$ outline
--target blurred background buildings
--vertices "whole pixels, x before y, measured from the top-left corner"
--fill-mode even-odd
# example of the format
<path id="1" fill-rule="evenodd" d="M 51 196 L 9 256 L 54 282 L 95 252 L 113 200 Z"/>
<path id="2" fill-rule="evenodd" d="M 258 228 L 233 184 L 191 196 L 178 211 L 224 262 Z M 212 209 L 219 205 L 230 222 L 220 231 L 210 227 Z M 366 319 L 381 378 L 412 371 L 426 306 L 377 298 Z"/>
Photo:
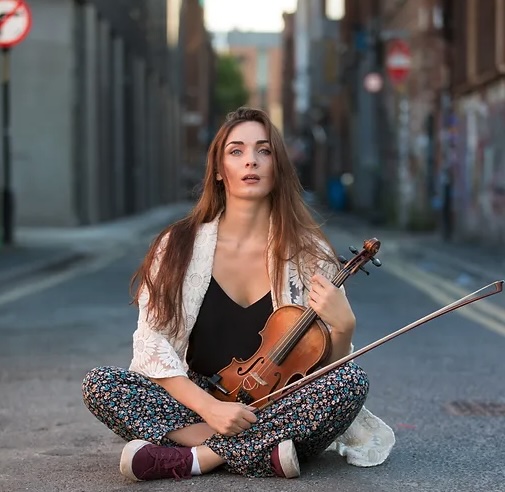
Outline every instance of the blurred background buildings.
<path id="1" fill-rule="evenodd" d="M 205 20 L 209 2 L 192 0 L 29 0 L 35 22 L 29 36 L 12 54 L 13 167 L 17 225 L 81 226 L 123 217 L 190 196 L 203 175 L 206 148 L 227 111 L 244 103 L 265 109 L 282 130 L 305 189 L 329 207 L 340 212 L 359 214 L 374 222 L 412 230 L 438 230 L 446 238 L 505 243 L 505 0 L 299 0 L 281 16 L 281 29 L 274 33 L 257 26 L 255 32 L 211 30 Z M 406 48 L 399 63 L 390 53 L 399 43 Z M 393 62 L 404 69 L 404 80 L 391 70 Z"/>
<path id="2" fill-rule="evenodd" d="M 282 103 L 281 98 L 282 76 L 282 50 L 280 33 L 270 32 L 242 32 L 234 30 L 226 34 L 227 52 L 233 56 L 238 62 L 244 79 L 245 86 L 248 92 L 247 105 L 267 111 L 276 125 L 281 129 L 282 123 Z"/>

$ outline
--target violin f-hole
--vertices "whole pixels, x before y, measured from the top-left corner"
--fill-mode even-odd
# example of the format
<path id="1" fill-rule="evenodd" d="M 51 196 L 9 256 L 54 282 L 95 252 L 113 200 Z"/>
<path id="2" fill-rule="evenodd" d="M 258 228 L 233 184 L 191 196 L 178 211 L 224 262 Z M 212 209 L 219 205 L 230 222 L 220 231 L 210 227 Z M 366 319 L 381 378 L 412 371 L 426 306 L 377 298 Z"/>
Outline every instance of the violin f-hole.
<path id="1" fill-rule="evenodd" d="M 245 370 L 242 366 L 237 369 L 237 374 L 241 376 L 245 376 L 250 373 L 254 368 L 255 370 L 256 365 L 264 363 L 264 359 L 265 358 L 261 357 L 257 359 L 247 368 Z"/>

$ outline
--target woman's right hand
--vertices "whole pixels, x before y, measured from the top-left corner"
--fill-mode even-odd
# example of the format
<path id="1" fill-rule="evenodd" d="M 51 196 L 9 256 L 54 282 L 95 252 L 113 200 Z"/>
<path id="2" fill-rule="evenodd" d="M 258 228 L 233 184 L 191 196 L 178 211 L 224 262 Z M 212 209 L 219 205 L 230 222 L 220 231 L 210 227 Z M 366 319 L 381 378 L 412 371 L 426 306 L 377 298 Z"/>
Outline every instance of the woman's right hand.
<path id="1" fill-rule="evenodd" d="M 205 412 L 201 415 L 208 425 L 218 433 L 228 437 L 236 435 L 245 430 L 249 429 L 253 423 L 257 421 L 256 415 L 252 412 L 255 408 L 241 403 L 233 402 L 223 402 L 216 399 L 213 403 L 206 408 Z"/>

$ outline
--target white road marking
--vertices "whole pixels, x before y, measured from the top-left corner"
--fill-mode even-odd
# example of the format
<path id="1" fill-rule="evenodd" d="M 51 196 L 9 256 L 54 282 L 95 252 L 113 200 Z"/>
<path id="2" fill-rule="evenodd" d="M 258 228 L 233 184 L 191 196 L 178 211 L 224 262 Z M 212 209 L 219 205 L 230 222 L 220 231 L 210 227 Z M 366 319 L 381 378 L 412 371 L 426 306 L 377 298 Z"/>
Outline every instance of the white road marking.
<path id="1" fill-rule="evenodd" d="M 412 285 L 426 294 L 442 306 L 451 303 L 460 298 L 470 293 L 454 284 L 445 280 L 442 278 L 402 262 L 392 260 L 383 265 L 385 269 L 402 280 Z M 483 326 L 500 335 L 505 336 L 505 309 L 495 305 L 484 299 L 465 307 L 456 310 L 455 312 Z M 494 281 L 499 279 L 492 279 L 489 283 Z"/>
<path id="2" fill-rule="evenodd" d="M 89 261 L 86 261 L 59 273 L 49 274 L 46 277 L 35 280 L 29 279 L 21 285 L 10 290 L 3 294 L 0 294 L 0 307 L 28 296 L 55 286 L 79 276 L 101 270 L 125 254 L 126 250 L 117 249 L 112 252 L 109 252 Z"/>
<path id="3" fill-rule="evenodd" d="M 470 293 L 453 283 L 449 282 L 438 276 L 405 263 L 390 259 L 383 265 L 384 269 L 423 292 L 439 304 L 446 305 Z M 82 263 L 70 269 L 36 280 L 31 279 L 24 284 L 0 295 L 0 307 L 28 296 L 55 286 L 82 275 L 99 271 L 126 254 L 126 250 L 115 250 L 90 261 Z M 505 309 L 495 305 L 485 300 L 481 300 L 471 305 L 459 309 L 455 312 L 505 337 Z M 492 279 L 491 282 L 499 279 Z"/>

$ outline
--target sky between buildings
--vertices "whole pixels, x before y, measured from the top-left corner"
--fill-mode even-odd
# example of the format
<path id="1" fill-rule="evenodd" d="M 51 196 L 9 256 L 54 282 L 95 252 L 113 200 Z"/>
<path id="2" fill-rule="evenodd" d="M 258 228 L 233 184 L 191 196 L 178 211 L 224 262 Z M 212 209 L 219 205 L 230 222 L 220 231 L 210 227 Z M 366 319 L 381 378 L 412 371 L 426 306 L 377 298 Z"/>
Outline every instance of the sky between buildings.
<path id="1" fill-rule="evenodd" d="M 277 32 L 282 31 L 284 25 L 282 17 L 282 12 L 293 12 L 296 8 L 297 0 L 203 0 L 203 4 L 205 8 L 205 20 L 207 29 L 212 32 L 217 32 L 230 31 L 235 29 L 243 31 L 272 32 Z"/>

